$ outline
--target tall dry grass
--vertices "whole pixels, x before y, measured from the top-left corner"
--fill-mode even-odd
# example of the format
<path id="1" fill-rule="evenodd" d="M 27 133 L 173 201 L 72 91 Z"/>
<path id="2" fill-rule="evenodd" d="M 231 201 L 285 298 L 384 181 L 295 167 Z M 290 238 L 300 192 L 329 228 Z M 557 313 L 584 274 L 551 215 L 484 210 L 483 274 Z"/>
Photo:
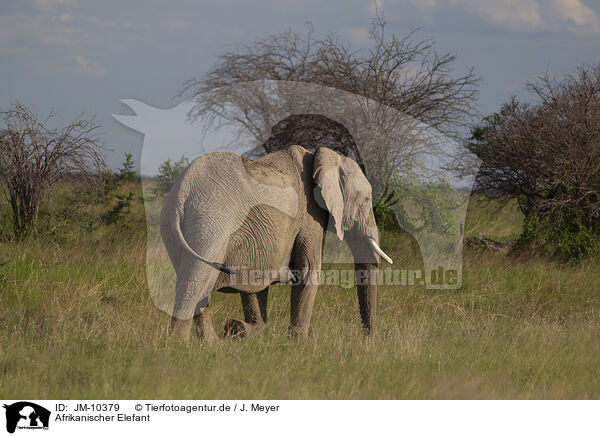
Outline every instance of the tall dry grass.
<path id="1" fill-rule="evenodd" d="M 522 258 L 468 248 L 464 252 L 463 288 L 457 291 L 430 291 L 418 286 L 379 287 L 378 333 L 367 339 L 361 333 L 355 290 L 323 285 L 317 295 L 309 340 L 300 342 L 286 338 L 289 315 L 289 286 L 274 286 L 269 294 L 268 327 L 262 336 L 211 343 L 174 341 L 167 333 L 169 317 L 153 305 L 146 286 L 146 229 L 139 188 L 131 185 L 137 194 L 131 212 L 115 223 L 87 228 L 74 226 L 62 233 L 35 237 L 18 243 L 6 239 L 0 243 L 0 398 L 201 398 L 205 399 L 258 398 L 283 399 L 462 398 L 600 398 L 600 267 L 597 259 L 589 259 L 577 266 L 568 266 L 538 258 Z M 500 209 L 477 198 L 470 203 L 465 232 L 502 239 L 514 238 L 520 230 L 520 217 L 513 203 Z M 400 268 L 421 267 L 417 243 L 408 235 L 383 235 L 382 242 Z M 216 329 L 221 329 L 226 319 L 243 316 L 238 295 L 215 294 L 211 304 Z"/>

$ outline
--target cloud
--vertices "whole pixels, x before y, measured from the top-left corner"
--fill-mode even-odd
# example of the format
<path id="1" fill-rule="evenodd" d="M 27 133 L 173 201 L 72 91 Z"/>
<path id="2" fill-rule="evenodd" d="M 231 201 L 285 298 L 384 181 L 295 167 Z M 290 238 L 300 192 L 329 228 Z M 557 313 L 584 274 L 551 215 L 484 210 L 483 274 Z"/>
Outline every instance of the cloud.
<path id="1" fill-rule="evenodd" d="M 49 59 L 49 63 L 53 64 L 55 60 L 62 63 L 67 57 L 71 64 L 76 54 L 100 51 L 106 51 L 108 47 L 117 47 L 121 49 L 139 39 L 139 35 L 144 29 L 142 25 L 134 27 L 130 21 L 119 21 L 111 19 L 100 18 L 80 10 L 65 9 L 51 10 L 20 10 L 10 13 L 0 15 L 0 54 L 11 54 L 30 55 L 35 54 L 41 58 Z M 41 0 L 34 5 L 44 8 L 52 8 L 52 5 L 73 4 L 72 0 Z"/>
<path id="2" fill-rule="evenodd" d="M 57 8 L 62 7 L 73 7 L 77 6 L 77 0 L 35 0 L 35 4 L 38 10 L 45 12 L 49 12 Z"/>
<path id="3" fill-rule="evenodd" d="M 462 8 L 468 12 L 479 16 L 491 24 L 502 26 L 517 30 L 536 29 L 543 27 L 544 21 L 540 14 L 539 7 L 537 0 L 497 0 L 492 2 L 477 0 L 450 0 L 454 5 Z"/>
<path id="4" fill-rule="evenodd" d="M 63 22 L 69 22 L 73 21 L 74 15 L 71 13 L 64 13 L 58 18 Z"/>
<path id="5" fill-rule="evenodd" d="M 370 38 L 369 28 L 362 26 L 352 26 L 350 27 L 345 27 L 343 30 L 348 36 L 351 41 L 359 44 L 363 44 L 369 42 Z"/>
<path id="6" fill-rule="evenodd" d="M 169 19 L 167 23 L 167 27 L 169 30 L 176 31 L 183 31 L 188 29 L 190 24 L 186 21 L 182 19 Z"/>
<path id="7" fill-rule="evenodd" d="M 579 0 L 401 0 L 405 3 L 410 3 L 421 11 L 442 13 L 450 9 L 457 9 L 480 18 L 484 22 L 495 26 L 512 30 L 531 32 L 532 31 L 567 32 L 581 34 L 596 35 L 600 34 L 600 18 L 597 12 Z"/>
<path id="8" fill-rule="evenodd" d="M 80 55 L 75 55 L 73 58 L 75 62 L 75 72 L 82 74 L 94 76 L 101 76 L 106 73 L 106 69 L 100 64 L 96 62 L 90 61 L 86 59 Z"/>
<path id="9" fill-rule="evenodd" d="M 600 34 L 600 17 L 596 12 L 579 0 L 548 0 L 548 7 L 551 12 L 551 16 L 555 19 L 559 19 L 564 24 L 573 32 L 578 32 L 596 35 Z"/>
<path id="10" fill-rule="evenodd" d="M 110 29 L 116 29 L 120 27 L 119 23 L 118 23 L 114 20 L 105 20 L 95 16 L 90 16 L 89 18 L 89 22 L 99 27 L 99 28 Z"/>
<path id="11" fill-rule="evenodd" d="M 383 0 L 370 0 L 368 9 L 370 16 L 374 16 L 382 11 L 384 4 Z"/>

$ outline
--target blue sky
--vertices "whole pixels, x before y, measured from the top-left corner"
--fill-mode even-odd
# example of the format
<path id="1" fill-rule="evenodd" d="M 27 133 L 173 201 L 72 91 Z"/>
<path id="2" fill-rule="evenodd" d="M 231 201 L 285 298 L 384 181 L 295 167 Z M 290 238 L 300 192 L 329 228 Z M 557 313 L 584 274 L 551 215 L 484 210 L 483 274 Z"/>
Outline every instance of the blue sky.
<path id="1" fill-rule="evenodd" d="M 232 1 L 160 1 L 3 0 L 0 6 L 0 107 L 18 100 L 43 113 L 54 107 L 60 111 L 58 121 L 67 121 L 82 111 L 98 120 L 107 147 L 115 151 L 107 156 L 111 166 L 119 166 L 125 150 L 139 156 L 143 137 L 119 124 L 110 113 L 131 113 L 119 100 L 126 98 L 136 99 L 157 107 L 168 108 L 182 101 L 175 97 L 184 80 L 203 75 L 219 55 L 234 42 L 249 43 L 260 37 L 291 27 L 304 33 L 306 20 L 314 23 L 316 35 L 334 34 L 356 48 L 366 47 L 367 31 L 374 9 L 374 1 Z M 435 40 L 438 52 L 454 52 L 457 56 L 456 68 L 460 74 L 472 66 L 481 78 L 479 109 L 483 113 L 494 111 L 513 94 L 529 100 L 523 83 L 548 70 L 559 77 L 574 70 L 579 63 L 600 63 L 600 0 L 383 0 L 376 3 L 388 22 L 388 30 L 403 35 L 418 27 L 417 38 Z"/>

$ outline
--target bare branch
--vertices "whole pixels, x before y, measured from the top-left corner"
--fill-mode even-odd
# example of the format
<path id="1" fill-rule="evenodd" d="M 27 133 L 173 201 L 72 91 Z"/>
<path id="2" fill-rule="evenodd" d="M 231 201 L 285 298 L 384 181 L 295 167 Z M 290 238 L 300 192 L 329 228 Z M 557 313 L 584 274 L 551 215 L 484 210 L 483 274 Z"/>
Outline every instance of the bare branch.
<path id="1" fill-rule="evenodd" d="M 58 181 L 67 178 L 95 178 L 105 166 L 102 146 L 97 135 L 98 127 L 93 120 L 84 120 L 81 114 L 64 128 L 52 128 L 48 126 L 56 114 L 53 110 L 40 122 L 36 114 L 23 104 L 16 102 L 0 114 L 3 126 L 0 130 L 0 179 L 8 188 L 13 214 L 13 223 L 15 234 L 19 236 L 28 232 L 35 227 L 41 196 L 44 191 Z"/>
<path id="2" fill-rule="evenodd" d="M 479 188 L 492 195 L 517 197 L 522 210 L 526 215 L 535 213 L 542 219 L 550 219 L 556 228 L 565 216 L 576 230 L 580 225 L 592 231 L 599 230 L 598 221 L 600 217 L 600 65 L 580 66 L 573 75 L 568 75 L 559 81 L 550 77 L 547 73 L 526 85 L 539 98 L 535 105 L 522 104 L 514 97 L 502 107 L 500 111 L 488 117 L 473 130 L 473 138 L 468 147 L 483 161 L 478 178 Z"/>

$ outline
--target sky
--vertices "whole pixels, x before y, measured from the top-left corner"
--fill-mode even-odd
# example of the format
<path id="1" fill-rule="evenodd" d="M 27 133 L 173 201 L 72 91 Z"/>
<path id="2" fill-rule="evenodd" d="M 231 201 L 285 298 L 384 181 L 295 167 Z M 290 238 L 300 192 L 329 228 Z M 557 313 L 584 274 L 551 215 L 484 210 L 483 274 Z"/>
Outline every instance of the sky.
<path id="1" fill-rule="evenodd" d="M 177 96 L 185 80 L 203 76 L 223 52 L 231 49 L 233 43 L 250 43 L 259 38 L 291 28 L 304 34 L 307 20 L 313 23 L 316 37 L 332 34 L 356 49 L 368 47 L 368 28 L 376 8 L 387 20 L 386 31 L 402 36 L 417 28 L 416 38 L 435 41 L 438 53 L 452 52 L 457 55 L 456 74 L 465 73 L 471 66 L 481 79 L 478 108 L 482 115 L 496 111 L 512 94 L 530 102 L 533 98 L 525 89 L 525 82 L 547 72 L 560 78 L 582 64 L 600 63 L 600 0 L 366 0 L 301 1 L 293 0 L 238 1 L 148 0 L 125 1 L 57 0 L 1 0 L 0 12 L 0 107 L 4 108 L 18 100 L 44 115 L 51 109 L 59 110 L 56 123 L 66 123 L 82 112 L 102 125 L 100 133 L 107 149 L 107 161 L 111 167 L 119 167 L 125 152 L 131 152 L 138 163 L 144 136 L 118 123 L 110 114 L 133 114 L 121 99 L 134 99 L 159 108 L 171 108 L 184 100 Z"/>

